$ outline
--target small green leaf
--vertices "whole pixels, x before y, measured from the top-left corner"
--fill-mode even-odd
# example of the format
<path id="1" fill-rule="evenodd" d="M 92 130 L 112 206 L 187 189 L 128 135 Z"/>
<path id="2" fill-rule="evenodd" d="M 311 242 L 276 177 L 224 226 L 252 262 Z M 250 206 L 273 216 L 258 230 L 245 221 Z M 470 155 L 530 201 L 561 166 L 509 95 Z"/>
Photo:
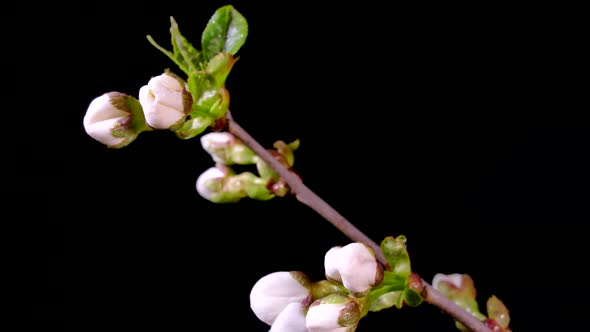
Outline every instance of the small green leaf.
<path id="1" fill-rule="evenodd" d="M 300 142 L 300 141 L 301 140 L 297 139 L 288 144 L 289 148 L 293 151 L 295 151 L 299 148 Z"/>
<path id="2" fill-rule="evenodd" d="M 347 289 L 341 284 L 328 280 L 321 280 L 316 282 L 312 283 L 311 292 L 312 298 L 315 300 L 322 298 L 331 294 L 336 293 L 347 295 L 348 293 Z"/>
<path id="3" fill-rule="evenodd" d="M 189 139 L 194 137 L 200 134 L 206 130 L 214 121 L 214 119 L 210 117 L 204 116 L 195 117 L 184 122 L 183 126 L 177 130 L 175 132 L 177 136 L 182 139 Z"/>
<path id="4" fill-rule="evenodd" d="M 188 75 L 192 72 L 200 69 L 202 65 L 203 59 L 200 51 L 193 47 L 191 43 L 181 34 L 177 23 L 172 16 L 170 17 L 171 27 L 170 26 L 171 41 L 172 47 L 173 45 L 174 56 L 179 62 L 183 63 L 183 66 L 188 70 L 182 70 Z"/>
<path id="5" fill-rule="evenodd" d="M 198 100 L 207 92 L 215 91 L 217 88 L 214 77 L 207 73 L 203 72 L 192 72 L 188 77 L 187 83 L 188 85 L 188 89 L 192 97 L 193 101 L 193 108 Z"/>
<path id="6" fill-rule="evenodd" d="M 212 16 L 203 32 L 201 40 L 202 48 L 205 57 L 207 61 L 221 52 L 225 52 L 230 54 L 235 55 L 245 42 L 248 32 L 248 25 L 246 19 L 231 5 L 227 5 L 217 9 L 213 16 Z"/>
<path id="7" fill-rule="evenodd" d="M 377 311 L 394 306 L 401 308 L 403 301 L 403 291 L 407 288 L 408 280 L 403 276 L 398 275 L 389 271 L 384 271 L 384 276 L 382 281 L 379 286 L 373 289 L 368 295 L 369 311 Z"/>
<path id="8" fill-rule="evenodd" d="M 156 48 L 169 57 L 183 72 L 187 73 L 189 72 L 188 68 L 182 58 L 178 58 L 171 52 L 167 50 L 155 42 L 155 40 L 149 35 L 148 34 L 147 38 L 150 43 Z"/>
<path id="9" fill-rule="evenodd" d="M 284 158 L 287 163 L 287 165 L 285 166 L 292 167 L 294 164 L 294 155 L 293 151 L 290 146 L 283 141 L 281 140 L 277 140 L 273 145 L 273 146 L 280 155 Z"/>
<path id="10" fill-rule="evenodd" d="M 401 308 L 403 304 L 403 295 L 404 291 L 387 291 L 386 287 L 378 292 L 370 292 L 368 302 L 368 310 L 374 312 L 393 307 Z"/>
<path id="11" fill-rule="evenodd" d="M 191 117 L 204 116 L 213 117 L 214 119 L 218 119 L 224 116 L 229 107 L 229 92 L 223 87 L 217 87 L 214 77 L 207 73 L 201 72 L 192 72 L 188 79 L 188 89 L 192 96 L 193 100 L 192 109 L 190 115 Z"/>
<path id="12" fill-rule="evenodd" d="M 510 320 L 509 312 L 507 308 L 501 300 L 494 295 L 492 295 L 488 300 L 486 304 L 486 308 L 488 317 L 494 319 L 498 324 L 504 328 L 508 327 Z"/>
<path id="13" fill-rule="evenodd" d="M 224 87 L 226 79 L 234 64 L 236 60 L 230 53 L 219 53 L 211 59 L 207 65 L 207 72 L 214 77 L 217 87 Z"/>
<path id="14" fill-rule="evenodd" d="M 207 109 L 209 115 L 216 119 L 223 117 L 226 113 L 229 107 L 229 92 L 224 88 L 218 88 L 213 94 L 209 95 L 203 95 L 197 102 L 197 108 Z"/>
<path id="15" fill-rule="evenodd" d="M 382 282 L 381 282 L 379 287 L 388 287 L 393 288 L 389 290 L 402 290 L 406 288 L 408 284 L 408 278 L 402 274 L 398 274 L 394 272 L 388 271 L 384 271 L 384 274 Z"/>
<path id="16" fill-rule="evenodd" d="M 270 179 L 275 182 L 279 181 L 280 177 L 269 165 L 260 158 L 259 158 L 256 163 L 256 167 L 259 175 L 260 175 L 260 177 L 268 180 Z"/>
<path id="17" fill-rule="evenodd" d="M 381 249 L 389 265 L 392 272 L 398 275 L 403 276 L 407 279 L 411 272 L 410 261 L 406 246 L 407 239 L 404 235 L 400 235 L 396 238 L 392 236 L 387 237 L 382 241 L 381 245 Z"/>
<path id="18" fill-rule="evenodd" d="M 171 15 L 170 20 L 171 24 L 170 28 L 171 42 L 173 49 L 172 53 L 161 46 L 149 35 L 147 37 L 148 41 L 155 47 L 170 58 L 185 74 L 189 75 L 192 71 L 199 70 L 203 65 L 203 58 L 200 51 L 194 48 L 191 43 L 187 41 L 185 37 L 181 34 L 177 23 Z"/>
<path id="19" fill-rule="evenodd" d="M 252 173 L 248 172 L 244 172 L 239 175 L 241 181 L 244 185 L 244 190 L 249 198 L 260 200 L 267 200 L 271 199 L 275 197 L 266 187 L 267 181 L 256 176 Z"/>
<path id="20" fill-rule="evenodd" d="M 423 298 L 419 293 L 412 289 L 408 288 L 404 291 L 403 298 L 403 299 L 408 306 L 415 307 L 419 305 L 423 302 Z"/>

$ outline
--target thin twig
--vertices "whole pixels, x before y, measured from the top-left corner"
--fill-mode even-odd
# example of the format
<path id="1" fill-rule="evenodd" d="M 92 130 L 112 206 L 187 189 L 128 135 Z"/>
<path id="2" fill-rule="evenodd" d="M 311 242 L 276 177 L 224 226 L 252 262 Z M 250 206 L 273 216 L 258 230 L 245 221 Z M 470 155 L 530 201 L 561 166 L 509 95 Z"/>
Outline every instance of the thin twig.
<path id="1" fill-rule="evenodd" d="M 228 110 L 227 115 L 227 127 L 229 132 L 241 140 L 244 144 L 250 148 L 282 178 L 288 185 L 291 191 L 299 201 L 311 208 L 323 217 L 353 241 L 365 243 L 371 247 L 376 254 L 378 259 L 382 264 L 387 265 L 387 262 L 378 244 L 372 240 L 362 232 L 304 184 L 298 176 L 290 171 L 276 159 L 245 130 L 234 120 L 230 112 Z M 492 332 L 482 322 L 464 310 L 439 292 L 423 280 L 424 288 L 422 293 L 425 302 L 435 305 L 468 328 L 474 332 Z"/>

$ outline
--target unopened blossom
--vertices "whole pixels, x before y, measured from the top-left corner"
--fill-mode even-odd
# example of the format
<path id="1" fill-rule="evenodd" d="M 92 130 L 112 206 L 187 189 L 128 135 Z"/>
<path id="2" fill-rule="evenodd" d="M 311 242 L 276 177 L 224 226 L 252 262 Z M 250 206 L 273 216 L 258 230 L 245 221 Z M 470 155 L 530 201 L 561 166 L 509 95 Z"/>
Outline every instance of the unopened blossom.
<path id="1" fill-rule="evenodd" d="M 475 317 L 481 320 L 487 318 L 479 311 L 479 306 L 476 300 L 476 290 L 472 278 L 467 274 L 447 274 L 438 273 L 433 277 L 432 286 L 442 294 L 454 302 Z"/>
<path id="2" fill-rule="evenodd" d="M 187 115 L 190 111 L 192 100 L 190 94 L 185 87 L 185 83 L 182 79 L 170 72 L 166 72 L 149 80 L 148 84 L 140 88 L 139 93 L 139 100 L 143 108 L 146 120 L 149 126 L 156 129 L 164 129 L 179 128 L 184 122 Z"/>
<path id="3" fill-rule="evenodd" d="M 361 317 L 361 309 L 358 303 L 346 296 L 338 294 L 332 294 L 315 301 L 310 305 L 306 315 L 306 326 L 309 332 L 351 332 L 355 330 Z"/>
<path id="4" fill-rule="evenodd" d="M 108 92 L 96 98 L 90 103 L 83 119 L 83 124 L 87 134 L 99 142 L 113 148 L 120 148 L 125 146 L 135 140 L 139 133 L 144 130 L 149 130 L 145 122 L 139 102 L 134 98 L 123 93 L 117 92 Z"/>
<path id="5" fill-rule="evenodd" d="M 214 200 L 216 195 L 218 194 L 221 189 L 223 185 L 222 180 L 226 177 L 227 173 L 225 169 L 217 167 L 211 167 L 205 171 L 197 178 L 196 185 L 197 192 L 204 198 L 208 200 Z"/>
<path id="6" fill-rule="evenodd" d="M 204 150 L 210 154 L 213 160 L 217 163 L 222 163 L 227 165 L 236 164 L 253 164 L 257 162 L 258 158 L 254 152 L 233 135 L 228 132 L 210 132 L 200 137 L 201 144 Z"/>
<path id="7" fill-rule="evenodd" d="M 383 278 L 383 270 L 376 258 L 373 250 L 365 244 L 359 242 L 355 242 L 342 247 L 333 247 L 326 253 L 324 262 L 326 277 L 330 280 L 341 282 L 346 289 L 350 292 L 352 296 L 360 297 L 366 295 L 371 289 L 379 284 Z"/>
<path id="8" fill-rule="evenodd" d="M 229 203 L 236 202 L 245 197 L 249 197 L 258 200 L 267 200 L 274 197 L 267 187 L 267 181 L 257 176 L 250 172 L 243 172 L 239 174 L 235 174 L 231 169 L 222 164 L 218 164 L 208 169 L 197 178 L 196 185 L 197 192 L 204 198 L 215 203 Z"/>
<path id="9" fill-rule="evenodd" d="M 305 307 L 304 303 L 294 302 L 290 303 L 281 311 L 272 324 L 269 332 L 308 332 L 306 325 L 306 320 L 304 311 Z"/>
<path id="10" fill-rule="evenodd" d="M 463 275 L 458 273 L 452 274 L 448 274 L 448 275 L 440 273 L 437 273 L 433 278 L 432 284 L 433 288 L 434 288 L 440 291 L 441 290 L 441 286 L 444 287 L 449 287 L 440 283 L 445 283 L 453 287 L 458 289 L 462 288 L 463 280 Z"/>
<path id="11" fill-rule="evenodd" d="M 250 295 L 250 306 L 256 316 L 262 321 L 272 326 L 278 316 L 289 304 L 293 303 L 300 304 L 307 300 L 310 295 L 310 291 L 311 283 L 309 279 L 304 273 L 297 271 L 281 271 L 268 274 L 257 281 L 251 290 Z"/>

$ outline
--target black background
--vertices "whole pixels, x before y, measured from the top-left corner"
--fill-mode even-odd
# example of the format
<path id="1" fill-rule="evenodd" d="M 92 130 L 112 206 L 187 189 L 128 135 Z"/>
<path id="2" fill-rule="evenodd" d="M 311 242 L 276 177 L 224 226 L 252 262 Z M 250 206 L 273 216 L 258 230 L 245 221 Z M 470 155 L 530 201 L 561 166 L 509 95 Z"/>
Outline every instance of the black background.
<path id="1" fill-rule="evenodd" d="M 588 288 L 584 272 L 587 261 L 586 230 L 588 207 L 590 124 L 581 63 L 583 39 L 578 38 L 581 26 L 576 9 L 500 5 L 432 6 L 426 3 L 412 8 L 366 2 L 323 4 L 316 2 L 193 1 L 190 5 L 173 2 L 130 6 L 102 3 L 51 4 L 23 14 L 21 24 L 34 27 L 30 34 L 15 33 L 15 49 L 27 70 L 28 125 L 17 128 L 20 136 L 18 174 L 23 174 L 11 196 L 21 200 L 16 220 L 24 226 L 24 240 L 7 252 L 18 262 L 17 277 L 24 284 L 12 308 L 23 314 L 19 326 L 39 325 L 43 331 L 134 330 L 193 331 L 211 326 L 231 330 L 266 331 L 269 327 L 257 320 L 248 305 L 249 290 L 259 277 L 275 271 L 301 270 L 315 280 L 323 279 L 323 254 L 330 248 L 350 241 L 320 216 L 291 197 L 262 202 L 245 200 L 232 205 L 215 205 L 201 198 L 194 189 L 197 176 L 213 164 L 196 139 L 183 141 L 167 131 L 143 132 L 135 142 L 120 150 L 108 149 L 86 135 L 81 122 L 89 102 L 104 92 L 115 91 L 136 95 L 140 87 L 167 68 L 180 74 L 174 64 L 146 41 L 148 33 L 165 48 L 169 46 L 169 17 L 174 15 L 182 33 L 198 47 L 201 32 L 217 7 L 231 3 L 249 20 L 249 36 L 227 81 L 233 117 L 267 148 L 275 141 L 300 139 L 301 145 L 295 156 L 295 167 L 306 184 L 376 242 L 390 235 L 407 235 L 413 270 L 429 281 L 437 273 L 467 273 L 474 279 L 482 312 L 489 295 L 496 295 L 510 308 L 513 331 L 572 328 L 583 322 Z M 405 331 L 455 331 L 451 318 L 428 304 L 416 308 L 392 309 L 367 315 L 356 331 L 394 330 Z"/>

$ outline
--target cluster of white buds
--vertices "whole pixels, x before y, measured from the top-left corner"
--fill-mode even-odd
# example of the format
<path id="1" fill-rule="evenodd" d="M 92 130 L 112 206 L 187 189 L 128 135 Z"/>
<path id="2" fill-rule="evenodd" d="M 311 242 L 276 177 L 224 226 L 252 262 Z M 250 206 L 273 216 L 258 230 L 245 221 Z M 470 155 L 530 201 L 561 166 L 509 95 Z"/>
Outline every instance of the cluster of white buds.
<path id="1" fill-rule="evenodd" d="M 369 247 L 361 243 L 351 243 L 346 246 L 333 248 L 327 252 L 325 258 L 326 274 L 327 280 L 312 282 L 303 272 L 297 271 L 271 273 L 258 280 L 253 287 L 250 294 L 250 305 L 255 315 L 262 321 L 271 326 L 270 332 L 352 332 L 356 329 L 360 320 L 367 313 L 366 302 L 366 296 L 371 289 L 379 284 L 383 277 L 383 268 L 376 259 L 373 250 Z"/>
<path id="2" fill-rule="evenodd" d="M 147 84 L 139 89 L 139 99 L 120 92 L 112 92 L 106 93 L 96 98 L 90 103 L 83 120 L 84 127 L 87 134 L 99 142 L 112 148 L 120 148 L 127 145 L 137 138 L 138 134 L 144 131 L 156 129 L 165 129 L 176 130 L 183 124 L 191 109 L 192 99 L 184 81 L 176 75 L 170 72 L 166 72 L 158 76 L 152 77 Z"/>
<path id="3" fill-rule="evenodd" d="M 215 203 L 227 203 L 236 202 L 245 197 L 260 200 L 267 200 L 273 198 L 274 196 L 267 187 L 268 180 L 246 171 L 237 175 L 230 167 L 230 165 L 237 164 L 245 165 L 254 164 L 258 161 L 258 156 L 238 139 L 228 132 L 213 132 L 203 135 L 200 140 L 203 149 L 210 154 L 216 165 L 208 169 L 199 176 L 196 182 L 196 188 L 198 193 L 204 198 Z"/>

